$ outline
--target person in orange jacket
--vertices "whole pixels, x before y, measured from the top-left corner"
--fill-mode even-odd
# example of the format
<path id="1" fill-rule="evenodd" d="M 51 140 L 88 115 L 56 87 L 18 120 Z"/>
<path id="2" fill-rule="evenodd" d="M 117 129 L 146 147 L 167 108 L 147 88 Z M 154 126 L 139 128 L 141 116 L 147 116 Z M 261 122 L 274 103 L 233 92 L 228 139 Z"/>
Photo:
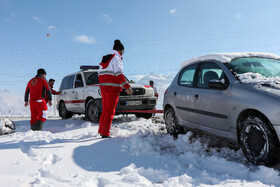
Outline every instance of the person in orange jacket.
<path id="1" fill-rule="evenodd" d="M 126 90 L 127 94 L 132 95 L 132 91 L 131 87 L 125 78 L 123 74 L 123 65 L 122 56 L 124 52 L 124 47 L 120 40 L 115 40 L 114 43 L 113 50 L 107 55 L 103 57 L 99 67 L 99 85 L 101 90 L 102 100 L 102 104 L 103 110 L 99 122 L 99 128 L 98 133 L 104 138 L 110 138 L 110 130 L 115 111 L 119 98 L 119 94 L 122 90 L 123 86 Z"/>
<path id="2" fill-rule="evenodd" d="M 24 105 L 26 108 L 30 102 L 31 119 L 30 122 L 31 126 L 31 130 L 35 131 L 36 130 L 42 130 L 43 124 L 46 121 L 47 117 L 47 105 L 45 99 L 46 95 L 47 96 L 49 100 L 48 102 L 50 107 L 52 104 L 52 98 L 51 91 L 47 82 L 46 77 L 46 71 L 42 68 L 37 70 L 37 75 L 28 82 L 25 92 L 24 101 L 25 101 Z M 30 99 L 29 97 L 30 94 Z"/>

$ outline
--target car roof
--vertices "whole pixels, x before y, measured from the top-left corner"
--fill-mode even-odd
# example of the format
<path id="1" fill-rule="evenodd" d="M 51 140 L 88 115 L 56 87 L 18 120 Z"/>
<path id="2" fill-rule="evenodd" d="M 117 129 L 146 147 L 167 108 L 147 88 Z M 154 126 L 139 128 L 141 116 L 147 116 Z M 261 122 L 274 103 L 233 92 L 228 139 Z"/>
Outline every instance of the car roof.
<path id="1" fill-rule="evenodd" d="M 67 75 L 64 77 L 62 78 L 66 78 L 65 77 L 74 75 L 84 72 L 82 73 L 94 72 L 98 72 L 98 70 L 83 70 L 85 71 L 79 70 L 81 71 L 71 73 Z"/>
<path id="2" fill-rule="evenodd" d="M 234 59 L 244 57 L 260 57 L 267 58 L 280 59 L 280 56 L 269 53 L 259 52 L 238 52 L 234 53 L 217 53 L 209 54 L 192 58 L 181 63 L 181 67 L 191 64 L 195 62 L 210 60 L 220 61 L 220 62 L 224 63 L 228 63 L 232 61 Z"/>

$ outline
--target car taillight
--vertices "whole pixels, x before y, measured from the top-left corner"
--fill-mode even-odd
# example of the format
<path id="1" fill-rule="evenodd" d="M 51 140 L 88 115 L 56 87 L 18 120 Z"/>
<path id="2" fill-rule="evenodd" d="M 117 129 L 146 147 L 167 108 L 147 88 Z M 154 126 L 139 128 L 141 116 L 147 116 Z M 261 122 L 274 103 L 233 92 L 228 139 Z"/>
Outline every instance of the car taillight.
<path id="1" fill-rule="evenodd" d="M 164 93 L 165 95 L 168 90 L 167 88 L 165 92 Z"/>
<path id="2" fill-rule="evenodd" d="M 143 86 L 146 88 L 150 88 L 152 86 L 146 85 Z"/>

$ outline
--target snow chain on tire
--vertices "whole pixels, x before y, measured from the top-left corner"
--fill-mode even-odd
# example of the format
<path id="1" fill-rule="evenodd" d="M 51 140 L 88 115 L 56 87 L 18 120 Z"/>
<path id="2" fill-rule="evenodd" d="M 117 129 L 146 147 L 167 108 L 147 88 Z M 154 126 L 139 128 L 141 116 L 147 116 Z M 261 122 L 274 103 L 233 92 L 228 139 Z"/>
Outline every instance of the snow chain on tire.
<path id="1" fill-rule="evenodd" d="M 277 137 L 275 132 L 269 123 L 261 118 L 256 116 L 249 116 L 241 122 L 240 132 L 239 134 L 239 138 L 243 152 L 246 157 L 251 163 L 255 164 L 259 164 L 272 165 L 278 162 L 279 141 Z"/>

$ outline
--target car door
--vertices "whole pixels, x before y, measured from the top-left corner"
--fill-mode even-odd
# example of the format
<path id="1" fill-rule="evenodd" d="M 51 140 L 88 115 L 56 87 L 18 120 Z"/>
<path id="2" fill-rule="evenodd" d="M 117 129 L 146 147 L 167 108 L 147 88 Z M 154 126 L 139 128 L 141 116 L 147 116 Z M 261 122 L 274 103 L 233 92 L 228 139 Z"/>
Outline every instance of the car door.
<path id="1" fill-rule="evenodd" d="M 195 119 L 192 112 L 194 105 L 193 107 L 194 101 L 194 88 L 193 88 L 195 83 L 194 78 L 197 66 L 199 66 L 197 64 L 193 64 L 193 65 L 188 66 L 181 71 L 179 76 L 178 77 L 178 81 L 174 89 L 173 95 L 174 99 L 173 99 L 175 107 L 176 114 L 182 119 L 187 122 L 194 123 L 195 123 Z"/>
<path id="2" fill-rule="evenodd" d="M 229 86 L 224 90 L 208 88 L 208 81 L 213 80 L 223 81 L 228 86 L 229 82 L 222 68 L 215 62 L 203 62 L 200 66 L 199 71 L 196 76 L 197 76 L 197 85 L 195 89 L 194 102 L 194 107 L 193 114 L 196 120 L 197 124 L 217 129 L 226 131 L 230 130 L 229 108 L 230 100 L 230 88 Z"/>
<path id="3" fill-rule="evenodd" d="M 73 105 L 72 98 L 73 100 L 74 90 L 73 86 L 75 75 L 70 75 L 69 77 L 68 75 L 68 80 L 67 84 L 66 89 L 64 89 L 61 93 L 64 95 L 65 101 L 64 100 L 67 110 L 69 111 L 73 111 L 74 106 Z"/>
<path id="4" fill-rule="evenodd" d="M 75 75 L 74 87 L 73 92 L 75 93 L 70 96 L 72 96 L 73 110 L 76 112 L 84 113 L 84 106 L 85 102 L 84 95 L 84 86 L 85 86 L 82 75 L 79 73 Z"/>

